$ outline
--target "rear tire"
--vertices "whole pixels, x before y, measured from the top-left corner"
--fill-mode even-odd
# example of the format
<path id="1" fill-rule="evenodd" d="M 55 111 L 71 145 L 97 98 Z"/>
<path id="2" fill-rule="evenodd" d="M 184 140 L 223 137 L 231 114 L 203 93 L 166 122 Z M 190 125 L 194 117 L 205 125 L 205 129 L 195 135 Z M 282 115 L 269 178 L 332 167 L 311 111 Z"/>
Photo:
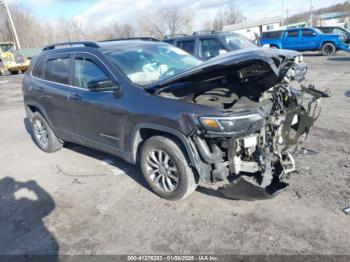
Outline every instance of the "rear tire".
<path id="1" fill-rule="evenodd" d="M 146 141 L 142 147 L 140 158 L 140 163 L 143 174 L 148 184 L 156 194 L 163 198 L 170 200 L 178 200 L 183 199 L 196 190 L 197 184 L 194 173 L 189 164 L 184 152 L 174 140 L 164 136 L 153 136 Z"/>
<path id="2" fill-rule="evenodd" d="M 322 45 L 321 50 L 321 54 L 325 56 L 333 56 L 336 52 L 336 48 L 334 44 L 330 43 L 326 43 Z"/>
<path id="3" fill-rule="evenodd" d="M 272 45 L 270 45 L 270 48 L 273 49 L 279 49 L 278 46 Z"/>
<path id="4" fill-rule="evenodd" d="M 50 153 L 55 152 L 59 150 L 63 147 L 63 143 L 59 141 L 59 140 L 56 136 L 52 130 L 50 126 L 45 119 L 39 112 L 36 112 L 32 115 L 30 123 L 31 121 L 32 132 L 33 138 L 38 147 L 45 152 Z"/>

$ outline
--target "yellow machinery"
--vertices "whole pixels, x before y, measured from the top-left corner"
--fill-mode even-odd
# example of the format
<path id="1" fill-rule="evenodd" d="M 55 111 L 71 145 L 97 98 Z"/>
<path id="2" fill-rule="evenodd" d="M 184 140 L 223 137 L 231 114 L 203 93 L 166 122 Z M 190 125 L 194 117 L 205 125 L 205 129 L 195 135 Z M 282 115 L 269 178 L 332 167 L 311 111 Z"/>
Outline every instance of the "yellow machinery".
<path id="1" fill-rule="evenodd" d="M 5 75 L 16 74 L 20 72 L 24 72 L 28 69 L 30 62 L 30 61 L 18 52 L 15 48 L 15 47 L 14 43 L 8 42 L 0 42 L 0 75 Z"/>

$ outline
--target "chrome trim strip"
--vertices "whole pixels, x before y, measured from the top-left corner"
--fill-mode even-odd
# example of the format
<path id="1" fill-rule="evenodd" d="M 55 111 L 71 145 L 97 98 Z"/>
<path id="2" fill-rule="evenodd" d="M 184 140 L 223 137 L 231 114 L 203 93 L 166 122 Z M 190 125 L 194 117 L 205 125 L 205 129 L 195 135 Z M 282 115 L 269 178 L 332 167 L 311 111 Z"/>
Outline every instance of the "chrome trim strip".
<path id="1" fill-rule="evenodd" d="M 102 133 L 98 134 L 103 137 L 109 138 L 114 140 L 119 141 L 119 139 L 120 138 L 116 137 Z"/>

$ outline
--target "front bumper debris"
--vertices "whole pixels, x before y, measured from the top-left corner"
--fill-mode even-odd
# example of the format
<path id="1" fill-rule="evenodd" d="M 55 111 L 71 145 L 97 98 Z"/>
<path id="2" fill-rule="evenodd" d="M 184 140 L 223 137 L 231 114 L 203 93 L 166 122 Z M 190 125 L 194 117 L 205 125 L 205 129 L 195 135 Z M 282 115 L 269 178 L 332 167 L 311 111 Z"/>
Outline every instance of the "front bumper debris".
<path id="1" fill-rule="evenodd" d="M 270 199 L 272 198 L 285 189 L 286 189 L 289 184 L 278 180 L 273 181 L 269 186 L 265 188 L 251 182 L 244 178 L 244 176 L 241 176 L 229 184 L 225 186 L 218 188 L 217 190 L 223 197 L 231 199 L 251 201 L 255 200 L 259 200 Z"/>

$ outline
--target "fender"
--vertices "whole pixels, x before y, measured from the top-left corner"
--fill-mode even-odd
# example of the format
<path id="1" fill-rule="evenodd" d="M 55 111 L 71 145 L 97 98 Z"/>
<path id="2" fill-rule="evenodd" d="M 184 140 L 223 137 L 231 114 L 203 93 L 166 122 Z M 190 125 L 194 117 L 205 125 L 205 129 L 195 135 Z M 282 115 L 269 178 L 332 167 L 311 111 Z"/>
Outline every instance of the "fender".
<path id="1" fill-rule="evenodd" d="M 185 149 L 190 161 L 190 165 L 199 171 L 201 170 L 199 162 L 200 160 L 198 153 L 192 141 L 180 132 L 177 130 L 165 126 L 147 123 L 138 123 L 133 129 L 130 142 L 131 163 L 136 163 L 137 154 L 137 150 L 139 145 L 142 141 L 140 133 L 140 129 L 147 129 L 164 132 L 164 133 L 168 133 L 174 136 L 179 139 L 182 143 Z"/>
<path id="2" fill-rule="evenodd" d="M 55 129 L 45 110 L 44 110 L 42 106 L 41 107 L 38 103 L 31 101 L 25 101 L 25 108 L 27 116 L 31 122 L 31 120 L 30 113 L 34 113 L 30 110 L 29 106 L 32 106 L 37 108 L 38 110 L 43 116 L 53 130 Z M 28 111 L 29 109 L 29 113 Z"/>
<path id="3" fill-rule="evenodd" d="M 320 51 L 322 47 L 325 43 L 330 43 L 334 45 L 337 51 L 339 47 L 339 44 L 331 40 L 324 40 L 320 43 L 319 48 Z"/>

